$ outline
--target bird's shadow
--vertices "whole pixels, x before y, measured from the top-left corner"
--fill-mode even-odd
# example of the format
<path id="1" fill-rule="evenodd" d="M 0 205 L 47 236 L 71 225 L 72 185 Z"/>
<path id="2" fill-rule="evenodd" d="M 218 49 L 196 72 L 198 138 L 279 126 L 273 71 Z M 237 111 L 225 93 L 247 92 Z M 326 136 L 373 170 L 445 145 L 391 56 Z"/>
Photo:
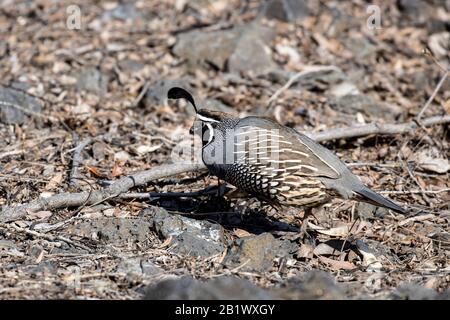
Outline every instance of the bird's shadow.
<path id="1" fill-rule="evenodd" d="M 157 198 L 150 201 L 151 205 L 156 205 L 169 211 L 176 212 L 190 218 L 201 220 L 207 220 L 221 225 L 226 229 L 231 230 L 238 228 L 254 234 L 260 234 L 266 232 L 299 232 L 299 227 L 283 222 L 271 217 L 262 209 L 258 209 L 242 208 L 242 210 L 231 206 L 232 202 L 224 197 L 215 195 L 211 195 L 204 197 L 191 197 L 187 198 L 183 197 Z"/>

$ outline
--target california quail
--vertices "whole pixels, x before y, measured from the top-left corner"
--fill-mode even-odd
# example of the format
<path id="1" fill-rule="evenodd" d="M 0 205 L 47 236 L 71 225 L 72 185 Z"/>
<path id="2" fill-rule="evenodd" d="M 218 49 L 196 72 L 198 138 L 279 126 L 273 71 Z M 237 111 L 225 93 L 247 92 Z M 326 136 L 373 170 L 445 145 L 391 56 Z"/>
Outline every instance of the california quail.
<path id="1" fill-rule="evenodd" d="M 362 183 L 333 152 L 293 129 L 282 125 L 271 119 L 262 117 L 250 116 L 241 119 L 225 113 L 203 109 L 197 110 L 193 97 L 185 89 L 174 87 L 168 91 L 168 99 L 187 99 L 194 107 L 198 118 L 202 123 L 204 139 L 202 150 L 202 159 L 211 174 L 264 201 L 276 206 L 286 205 L 305 208 L 315 207 L 329 201 L 332 197 L 339 197 L 345 199 L 353 199 L 388 208 L 396 212 L 404 214 L 406 210 L 388 199 L 371 190 Z"/>

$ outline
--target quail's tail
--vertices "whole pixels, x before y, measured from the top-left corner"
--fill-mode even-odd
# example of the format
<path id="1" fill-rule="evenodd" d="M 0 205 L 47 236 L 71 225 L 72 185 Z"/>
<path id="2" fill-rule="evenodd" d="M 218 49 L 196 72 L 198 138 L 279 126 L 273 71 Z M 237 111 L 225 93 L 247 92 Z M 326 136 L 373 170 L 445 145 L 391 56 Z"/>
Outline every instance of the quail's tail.
<path id="1" fill-rule="evenodd" d="M 378 206 L 382 206 L 390 209 L 398 213 L 405 214 L 407 213 L 407 210 L 406 210 L 393 202 L 370 189 L 366 187 L 364 187 L 359 190 L 354 191 L 363 198 L 362 200 L 373 204 Z"/>

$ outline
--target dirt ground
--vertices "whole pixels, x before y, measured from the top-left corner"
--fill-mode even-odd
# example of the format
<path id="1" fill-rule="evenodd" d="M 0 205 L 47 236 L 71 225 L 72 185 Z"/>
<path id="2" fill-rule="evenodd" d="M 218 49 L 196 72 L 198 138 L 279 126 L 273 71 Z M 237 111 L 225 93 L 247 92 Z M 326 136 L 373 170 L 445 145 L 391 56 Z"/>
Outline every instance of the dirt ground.
<path id="1" fill-rule="evenodd" d="M 238 297 L 243 292 L 249 292 L 244 298 L 429 299 L 450 298 L 450 172 L 449 153 L 450 80 L 444 77 L 450 65 L 450 1 L 380 1 L 373 6 L 366 1 L 261 1 L 245 0 L 87 1 L 2 1 L 0 8 L 0 206 L 0 299 L 129 299 L 158 298 Z M 239 197 L 231 192 L 218 196 L 217 179 L 200 172 L 187 172 L 131 189 L 134 195 L 107 198 L 98 203 L 28 211 L 11 219 L 6 209 L 64 192 L 92 192 L 132 173 L 175 162 L 174 150 L 193 140 L 189 133 L 195 117 L 191 105 L 166 100 L 167 89 L 176 85 L 192 90 L 201 106 L 236 114 L 272 116 L 283 124 L 309 134 L 370 124 L 406 124 L 410 130 L 325 138 L 320 142 L 337 153 L 368 186 L 411 210 L 407 217 L 371 205 L 336 199 L 315 212 L 309 222 L 309 237 L 304 241 L 297 236 L 303 212 L 289 208 L 276 211 L 252 199 Z M 155 193 L 195 192 L 189 196 L 166 197 Z M 227 291 L 230 286 L 250 287 L 236 295 Z M 233 277 L 247 280 L 236 284 Z M 179 280 L 196 285 L 176 284 Z M 441 123 L 432 120 L 442 116 Z"/>

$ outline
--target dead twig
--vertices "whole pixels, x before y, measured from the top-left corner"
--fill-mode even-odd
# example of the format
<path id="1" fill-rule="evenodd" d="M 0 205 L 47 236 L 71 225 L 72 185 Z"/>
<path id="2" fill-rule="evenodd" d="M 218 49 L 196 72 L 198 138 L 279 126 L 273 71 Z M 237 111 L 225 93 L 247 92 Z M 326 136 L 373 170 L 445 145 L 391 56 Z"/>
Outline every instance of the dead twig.
<path id="1" fill-rule="evenodd" d="M 383 135 L 387 135 L 409 133 L 418 127 L 417 123 L 413 121 L 410 122 L 397 124 L 380 124 L 374 123 L 363 125 L 343 128 L 339 128 L 313 133 L 304 133 L 317 142 L 339 139 L 352 138 L 366 136 L 376 134 Z M 450 115 L 443 116 L 435 116 L 424 119 L 421 123 L 423 126 L 428 127 L 434 125 L 445 124 L 450 123 Z"/>
<path id="2" fill-rule="evenodd" d="M 403 226 L 411 222 L 422 221 L 434 219 L 437 217 L 433 214 L 427 214 L 425 215 L 417 216 L 409 218 L 403 220 L 398 223 L 399 226 Z"/>
<path id="3" fill-rule="evenodd" d="M 141 101 L 147 92 L 150 87 L 150 82 L 146 82 L 142 88 L 139 94 L 132 103 L 132 107 L 137 107 L 138 105 Z"/>
<path id="4" fill-rule="evenodd" d="M 436 95 L 442 86 L 450 72 L 448 69 L 443 75 L 435 89 L 432 94 L 427 101 L 418 114 L 415 119 L 416 119 L 417 122 L 420 122 L 421 117 L 434 99 Z"/>
<path id="5" fill-rule="evenodd" d="M 46 198 L 40 198 L 29 203 L 12 207 L 8 206 L 4 206 L 0 214 L 0 222 L 14 221 L 24 216 L 29 211 L 34 212 L 44 210 L 50 210 L 71 207 L 76 207 L 82 205 L 88 205 L 97 204 L 109 199 L 116 197 L 134 187 L 144 185 L 151 181 L 187 172 L 198 171 L 206 168 L 202 163 L 191 163 L 181 164 L 173 164 L 163 165 L 149 170 L 138 172 L 129 176 L 123 177 L 109 186 L 103 189 L 90 192 L 87 191 L 78 193 L 62 193 Z"/>
<path id="6" fill-rule="evenodd" d="M 450 188 L 442 188 L 444 189 L 436 190 L 415 190 L 397 191 L 379 191 L 379 193 L 384 194 L 423 194 L 421 193 L 430 194 L 437 194 L 445 192 L 450 192 Z"/>
<path id="7" fill-rule="evenodd" d="M 70 173 L 69 178 L 69 186 L 73 187 L 76 186 L 78 178 L 78 172 L 79 166 L 82 160 L 82 151 L 86 146 L 92 142 L 92 138 L 88 138 L 84 139 L 80 142 L 79 143 L 79 138 L 77 134 L 73 132 L 73 143 L 76 144 L 73 155 L 72 160 L 72 164 Z"/>
<path id="8" fill-rule="evenodd" d="M 17 232 L 24 233 L 31 236 L 38 238 L 40 238 L 53 242 L 58 241 L 62 241 L 67 243 L 73 246 L 78 247 L 89 252 L 91 252 L 90 248 L 84 245 L 62 236 L 54 236 L 47 234 L 42 233 L 25 228 L 20 227 L 14 224 L 10 224 L 0 223 L 0 227 L 6 229 L 12 229 Z"/>
<path id="9" fill-rule="evenodd" d="M 69 186 L 76 186 L 78 180 L 84 180 L 79 178 L 78 171 L 80 165 L 82 161 L 82 153 L 83 149 L 90 144 L 96 141 L 102 140 L 107 138 L 110 134 L 99 135 L 99 136 L 93 138 L 89 137 L 84 139 L 80 142 L 77 134 L 74 131 L 72 135 L 73 139 L 73 143 L 77 146 L 73 149 L 73 152 L 71 170 L 69 177 Z"/>
<path id="10" fill-rule="evenodd" d="M 283 92 L 287 90 L 297 81 L 301 78 L 310 74 L 313 73 L 320 71 L 340 71 L 339 67 L 333 66 L 311 66 L 307 68 L 307 69 L 297 73 L 294 75 L 280 88 L 270 97 L 267 103 L 268 107 L 266 113 L 269 113 L 271 109 L 272 102 L 276 100 Z"/>

